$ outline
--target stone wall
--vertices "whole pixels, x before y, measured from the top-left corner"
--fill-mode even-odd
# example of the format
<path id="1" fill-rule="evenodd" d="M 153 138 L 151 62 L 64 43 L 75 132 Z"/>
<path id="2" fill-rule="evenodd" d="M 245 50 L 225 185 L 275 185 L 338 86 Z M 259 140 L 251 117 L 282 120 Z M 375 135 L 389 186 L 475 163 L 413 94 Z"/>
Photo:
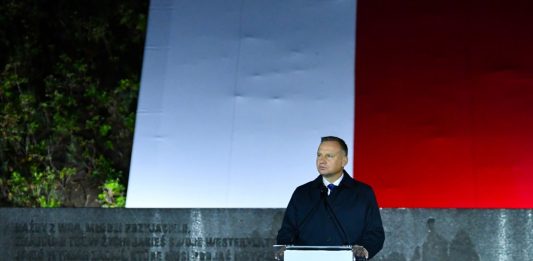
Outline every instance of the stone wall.
<path id="1" fill-rule="evenodd" d="M 244 260 L 272 260 L 272 247 L 283 216 L 283 209 L 102 209 L 94 208 L 72 209 L 30 209 L 4 208 L 0 211 L 0 254 L 1 260 Z M 463 260 L 533 260 L 533 210 L 470 210 L 448 209 L 382 209 L 382 215 L 386 233 L 385 248 L 372 260 L 412 260 L 416 261 Z"/>

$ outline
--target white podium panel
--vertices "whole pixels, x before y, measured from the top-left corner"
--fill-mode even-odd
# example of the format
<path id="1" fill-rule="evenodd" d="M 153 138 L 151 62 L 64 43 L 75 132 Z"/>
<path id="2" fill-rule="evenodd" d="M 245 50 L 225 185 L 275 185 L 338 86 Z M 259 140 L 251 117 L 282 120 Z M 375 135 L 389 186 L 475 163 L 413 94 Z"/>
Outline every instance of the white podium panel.
<path id="1" fill-rule="evenodd" d="M 284 252 L 283 257 L 283 261 L 353 261 L 353 254 L 350 246 L 287 246 Z M 278 244 L 274 248 L 280 247 Z"/>
<path id="2" fill-rule="evenodd" d="M 340 261 L 344 260 L 347 261 L 351 261 L 353 257 L 351 250 L 340 250 L 336 251 L 318 250 L 285 250 L 285 256 L 284 260 L 287 261 Z"/>

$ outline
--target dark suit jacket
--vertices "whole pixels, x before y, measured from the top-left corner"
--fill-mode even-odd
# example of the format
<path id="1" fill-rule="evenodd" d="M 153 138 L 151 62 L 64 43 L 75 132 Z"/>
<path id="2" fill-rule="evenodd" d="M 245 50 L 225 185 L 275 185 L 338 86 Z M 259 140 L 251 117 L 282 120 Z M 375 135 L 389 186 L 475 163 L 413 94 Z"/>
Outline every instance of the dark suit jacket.
<path id="1" fill-rule="evenodd" d="M 345 245 L 361 245 L 367 249 L 371 258 L 382 249 L 385 237 L 378 205 L 373 191 L 371 187 L 354 179 L 345 173 L 339 187 L 328 196 L 323 194 L 325 188 L 320 175 L 314 180 L 298 187 L 294 192 L 287 207 L 281 228 L 278 233 L 277 244 L 290 245 L 340 246 Z M 341 226 L 335 222 L 332 212 L 334 212 Z M 330 210 L 325 203 L 325 199 L 331 205 Z"/>

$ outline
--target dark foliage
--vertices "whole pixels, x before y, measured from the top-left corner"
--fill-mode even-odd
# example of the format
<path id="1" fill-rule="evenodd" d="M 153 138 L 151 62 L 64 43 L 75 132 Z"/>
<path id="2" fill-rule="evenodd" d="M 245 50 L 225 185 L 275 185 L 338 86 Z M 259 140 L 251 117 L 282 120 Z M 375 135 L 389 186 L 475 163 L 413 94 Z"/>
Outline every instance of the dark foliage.
<path id="1" fill-rule="evenodd" d="M 78 1 L 59 0 L 47 1 L 9 0 L 0 4 L 0 197 L 0 206 L 42 207 L 67 206 L 121 206 L 129 167 L 144 42 L 148 1 L 106 0 Z"/>

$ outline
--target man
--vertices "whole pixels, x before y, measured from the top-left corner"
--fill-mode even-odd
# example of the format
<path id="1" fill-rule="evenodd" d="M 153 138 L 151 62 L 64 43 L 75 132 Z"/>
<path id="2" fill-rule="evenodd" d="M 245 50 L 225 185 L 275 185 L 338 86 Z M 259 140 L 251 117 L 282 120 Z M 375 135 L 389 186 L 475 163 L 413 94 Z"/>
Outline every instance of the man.
<path id="1" fill-rule="evenodd" d="M 371 258 L 382 249 L 385 237 L 378 205 L 372 188 L 364 183 L 355 180 L 343 169 L 348 161 L 348 149 L 346 143 L 338 137 L 329 136 L 322 138 L 317 154 L 316 166 L 320 175 L 314 180 L 296 188 L 288 204 L 282 224 L 277 236 L 277 244 L 284 245 L 297 245 L 334 246 L 351 245 L 355 255 L 361 257 Z"/>

